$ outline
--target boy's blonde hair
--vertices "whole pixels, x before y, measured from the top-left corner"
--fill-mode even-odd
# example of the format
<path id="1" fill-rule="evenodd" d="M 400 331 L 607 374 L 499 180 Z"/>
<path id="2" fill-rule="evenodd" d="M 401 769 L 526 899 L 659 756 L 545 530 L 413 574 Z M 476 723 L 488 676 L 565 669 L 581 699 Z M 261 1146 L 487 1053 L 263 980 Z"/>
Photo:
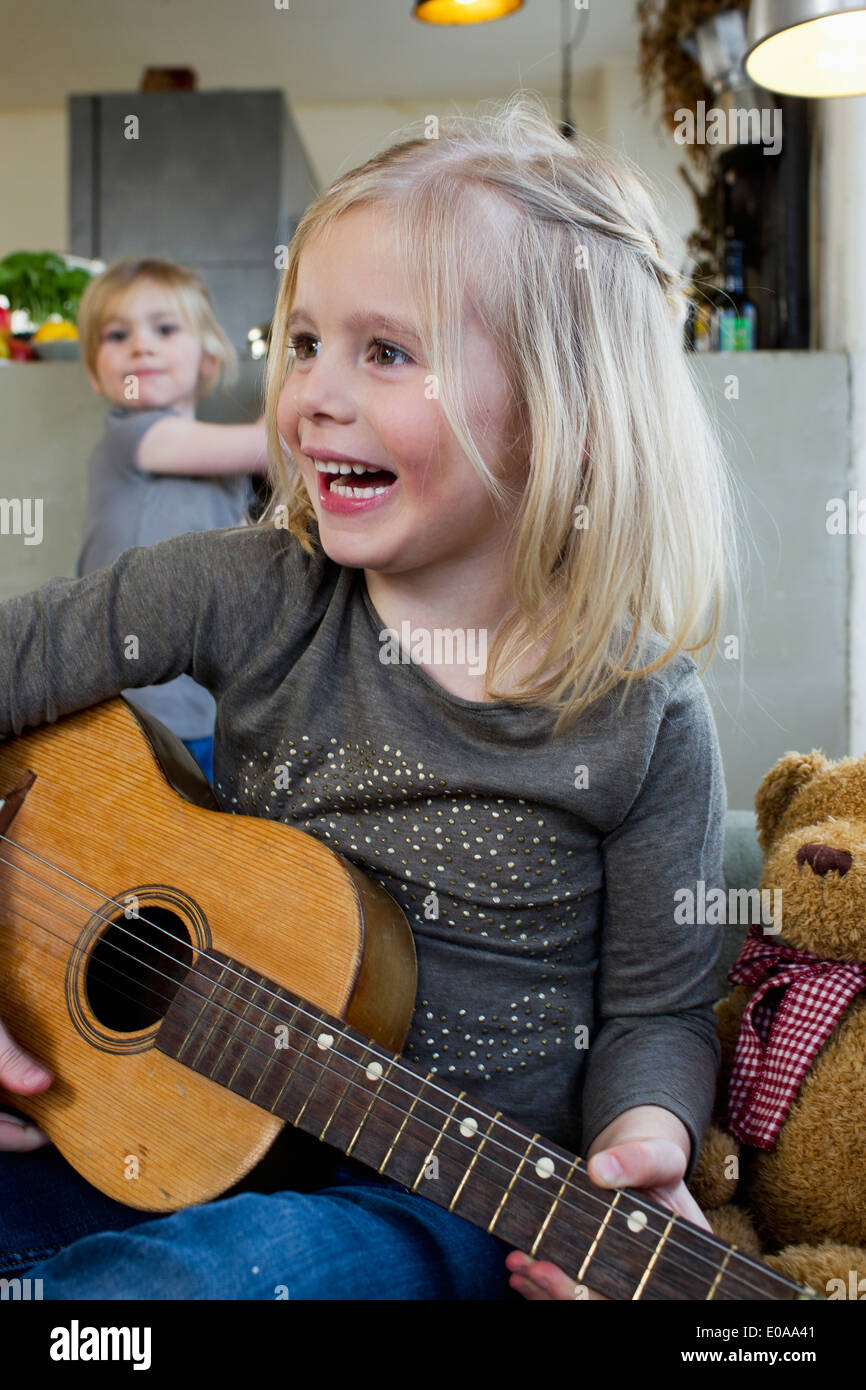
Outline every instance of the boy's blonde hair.
<path id="1" fill-rule="evenodd" d="M 112 301 L 136 283 L 145 280 L 153 282 L 170 293 L 185 324 L 201 343 L 203 351 L 217 360 L 218 370 L 210 377 L 199 376 L 197 395 L 200 399 L 209 394 L 223 376 L 231 382 L 237 375 L 237 353 L 218 321 L 208 291 L 199 276 L 187 267 L 159 258 L 130 258 L 112 262 L 104 272 L 90 281 L 81 297 L 77 319 L 82 359 L 89 372 L 96 376 L 96 361 L 103 326 L 107 319 Z"/>
<path id="2" fill-rule="evenodd" d="M 735 554 L 737 495 L 683 346 L 686 280 L 662 252 L 663 223 L 654 200 L 629 161 L 584 136 L 572 145 L 561 136 L 538 95 L 520 91 L 482 116 L 443 119 L 434 139 L 412 134 L 344 175 L 308 207 L 293 236 L 277 303 L 268 359 L 266 412 L 274 494 L 258 525 L 284 524 L 312 554 L 306 525 L 315 514 L 301 474 L 282 447 L 276 420 L 277 405 L 292 359 L 286 327 L 303 249 L 341 215 L 354 207 L 381 206 L 394 220 L 429 370 L 437 378 L 442 409 L 469 459 L 497 502 L 508 503 L 472 437 L 466 411 L 473 371 L 463 359 L 462 315 L 467 294 L 498 350 L 525 445 L 527 480 L 521 497 L 512 498 L 511 584 L 517 607 L 501 626 L 489 650 L 487 697 L 556 709 L 556 734 L 623 678 L 623 701 L 633 680 L 656 670 L 679 653 L 709 647 L 708 664 L 720 632 L 730 580 L 742 610 Z M 552 634 L 531 671 L 510 693 L 500 689 L 503 675 L 552 628 Z M 652 632 L 664 639 L 653 660 L 639 667 Z"/>

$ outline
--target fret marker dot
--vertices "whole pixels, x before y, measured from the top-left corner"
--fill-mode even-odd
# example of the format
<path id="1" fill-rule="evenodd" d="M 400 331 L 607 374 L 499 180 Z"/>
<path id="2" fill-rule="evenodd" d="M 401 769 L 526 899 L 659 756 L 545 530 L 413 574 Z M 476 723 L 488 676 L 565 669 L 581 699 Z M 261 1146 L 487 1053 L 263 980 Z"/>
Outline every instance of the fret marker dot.
<path id="1" fill-rule="evenodd" d="M 554 1163 L 549 1157 L 545 1156 L 539 1159 L 535 1166 L 535 1171 L 540 1178 L 545 1179 L 553 1175 L 554 1171 Z"/>
<path id="2" fill-rule="evenodd" d="M 469 1138 L 473 1136 L 477 1130 L 478 1126 L 478 1122 L 475 1118 L 470 1116 L 463 1120 L 460 1125 L 460 1134 L 465 1138 Z"/>
<path id="3" fill-rule="evenodd" d="M 366 1067 L 366 1075 L 367 1079 L 372 1080 L 380 1078 L 382 1076 L 383 1070 L 382 1065 L 377 1061 L 373 1061 Z"/>
<path id="4" fill-rule="evenodd" d="M 317 1045 L 322 1050 L 326 1050 L 332 1047 L 334 1042 L 334 1036 L 327 1033 L 321 1033 L 317 1039 Z"/>
<path id="5" fill-rule="evenodd" d="M 638 1232 L 643 1230 L 647 1225 L 648 1219 L 646 1213 L 639 1210 L 630 1213 L 627 1219 L 628 1228 L 633 1232 Z"/>

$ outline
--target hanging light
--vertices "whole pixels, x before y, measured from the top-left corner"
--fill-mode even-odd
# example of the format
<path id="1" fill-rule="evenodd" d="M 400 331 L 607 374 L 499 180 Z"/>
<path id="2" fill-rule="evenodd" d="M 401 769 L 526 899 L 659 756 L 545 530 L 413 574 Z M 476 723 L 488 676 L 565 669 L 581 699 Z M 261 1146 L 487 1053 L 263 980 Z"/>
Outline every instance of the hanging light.
<path id="1" fill-rule="evenodd" d="M 745 68 L 750 78 L 760 86 L 775 92 L 805 97 L 853 96 L 866 94 L 866 11 L 861 0 L 752 0 L 748 23 L 748 49 L 745 59 Z"/>
<path id="2" fill-rule="evenodd" d="M 416 0 L 414 11 L 414 18 L 431 24 L 452 25 L 473 24 L 502 18 L 522 8 L 524 0 Z"/>

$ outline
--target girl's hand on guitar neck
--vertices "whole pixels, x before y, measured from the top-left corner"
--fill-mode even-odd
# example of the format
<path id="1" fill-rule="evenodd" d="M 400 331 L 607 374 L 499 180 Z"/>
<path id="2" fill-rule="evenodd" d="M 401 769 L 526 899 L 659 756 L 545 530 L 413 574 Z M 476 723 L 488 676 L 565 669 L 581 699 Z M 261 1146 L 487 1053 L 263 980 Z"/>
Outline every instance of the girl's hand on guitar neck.
<path id="1" fill-rule="evenodd" d="M 0 1084 L 6 1091 L 22 1095 L 35 1094 L 46 1089 L 53 1079 L 52 1074 L 39 1064 L 16 1044 L 0 1022 Z M 0 1112 L 0 1150 L 11 1151 L 29 1151 L 50 1143 L 48 1138 L 34 1123 Z"/>
<path id="2" fill-rule="evenodd" d="M 685 1126 L 673 1113 L 657 1106 L 647 1105 L 625 1111 L 600 1133 L 588 1151 L 587 1172 L 593 1182 L 604 1188 L 628 1187 L 645 1191 L 649 1199 L 683 1216 L 695 1225 L 708 1232 L 712 1229 L 683 1181 L 690 1155 L 691 1140 Z M 577 1298 L 606 1301 L 604 1296 L 580 1285 L 550 1262 L 533 1260 L 527 1255 L 513 1250 L 506 1258 L 511 1287 L 529 1300 L 573 1300 Z M 618 1171 L 607 1168 L 612 1161 Z"/>

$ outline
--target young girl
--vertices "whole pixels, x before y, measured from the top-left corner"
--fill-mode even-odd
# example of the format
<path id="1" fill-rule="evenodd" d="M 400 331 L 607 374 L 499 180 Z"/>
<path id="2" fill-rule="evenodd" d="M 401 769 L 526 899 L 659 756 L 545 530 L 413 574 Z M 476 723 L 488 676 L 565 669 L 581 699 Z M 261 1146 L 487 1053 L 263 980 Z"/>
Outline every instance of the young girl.
<path id="1" fill-rule="evenodd" d="M 675 923 L 677 889 L 723 886 L 724 780 L 714 721 L 691 651 L 716 642 L 726 590 L 725 561 L 735 530 L 731 487 L 681 347 L 683 286 L 660 250 L 661 222 L 643 186 L 599 146 L 564 142 L 537 97 L 519 94 L 483 118 L 451 120 L 434 139 L 409 138 L 342 177 L 310 207 L 298 227 L 278 301 L 268 369 L 267 412 L 276 493 L 259 525 L 179 537 L 122 555 L 109 570 L 0 604 L 0 650 L 15 681 L 2 687 L 0 735 L 113 696 L 127 683 L 122 634 L 141 632 L 140 685 L 188 672 L 216 695 L 215 787 L 225 810 L 285 820 L 322 839 L 386 887 L 408 917 L 418 952 L 418 997 L 405 1054 L 447 1085 L 591 1159 L 588 1175 L 601 1187 L 636 1186 L 708 1230 L 685 1185 L 711 1111 L 718 1058 L 712 1003 L 720 928 Z M 9 1269 L 44 1279 L 44 1297 L 279 1298 L 475 1298 L 575 1296 L 574 1273 L 535 1263 L 451 1211 L 351 1160 L 325 1161 L 311 1191 L 298 1192 L 288 1167 L 216 1202 L 154 1219 L 99 1197 L 62 1162 L 31 1127 L 8 1125 L 0 1171 L 0 1243 Z M 9 1044 L 0 1080 L 21 1095 L 51 1083 Z M 12 1202 L 36 1162 L 46 1206 L 10 1230 Z M 30 649 L 50 654 L 37 681 Z"/>
<path id="2" fill-rule="evenodd" d="M 110 402 L 105 433 L 91 457 L 86 526 L 75 574 L 82 576 L 111 563 L 129 546 L 150 544 L 192 530 L 222 529 L 243 522 L 249 497 L 249 474 L 268 470 L 264 420 L 227 426 L 195 420 L 196 403 L 215 388 L 223 372 L 236 372 L 236 353 L 217 320 L 206 288 L 195 272 L 163 260 L 150 258 L 115 262 L 89 284 L 82 297 L 78 319 L 83 360 L 95 390 Z M 210 692 L 184 674 L 158 687 L 128 691 L 131 702 L 160 719 L 180 736 L 212 781 L 212 737 L 216 705 Z"/>

